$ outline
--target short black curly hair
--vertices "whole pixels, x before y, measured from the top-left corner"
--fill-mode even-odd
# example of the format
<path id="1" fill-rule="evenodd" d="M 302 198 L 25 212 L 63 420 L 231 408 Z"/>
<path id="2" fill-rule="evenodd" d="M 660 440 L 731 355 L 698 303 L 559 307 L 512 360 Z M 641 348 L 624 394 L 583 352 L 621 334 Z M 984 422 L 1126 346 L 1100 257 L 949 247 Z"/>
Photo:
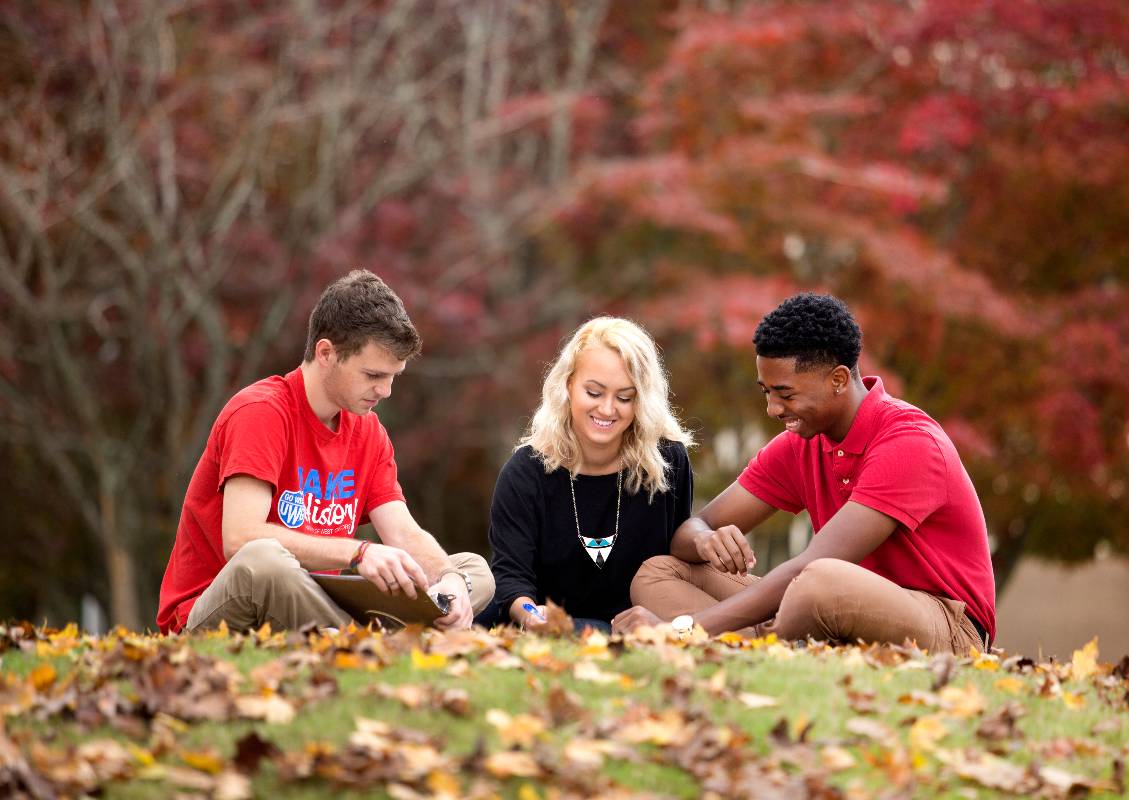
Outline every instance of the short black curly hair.
<path id="1" fill-rule="evenodd" d="M 796 371 L 804 371 L 819 367 L 845 365 L 854 372 L 861 351 L 862 331 L 844 303 L 834 296 L 802 293 L 788 298 L 762 319 L 755 332 L 753 341 L 758 355 L 767 358 L 796 358 Z"/>

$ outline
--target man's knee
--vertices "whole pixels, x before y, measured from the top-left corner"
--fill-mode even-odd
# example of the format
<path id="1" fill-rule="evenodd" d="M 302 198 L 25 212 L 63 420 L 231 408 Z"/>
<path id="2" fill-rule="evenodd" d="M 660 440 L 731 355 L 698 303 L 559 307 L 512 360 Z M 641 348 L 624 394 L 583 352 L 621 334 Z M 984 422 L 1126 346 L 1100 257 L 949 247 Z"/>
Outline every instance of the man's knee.
<path id="1" fill-rule="evenodd" d="M 842 594 L 849 587 L 848 574 L 854 565 L 840 559 L 828 558 L 821 558 L 813 561 L 804 567 L 788 586 L 781 604 L 782 609 L 786 604 L 793 613 L 801 611 L 818 613 L 828 604 L 838 604 Z"/>
<path id="2" fill-rule="evenodd" d="M 229 562 L 228 568 L 260 578 L 282 576 L 291 572 L 300 565 L 296 558 L 275 538 L 261 538 L 252 540 L 242 545 Z"/>
<path id="3" fill-rule="evenodd" d="M 686 580 L 686 563 L 675 556 L 666 555 L 652 557 L 643 562 L 632 581 L 630 587 L 630 595 L 632 603 L 640 605 L 639 592 L 656 583 L 673 579 Z"/>
<path id="4" fill-rule="evenodd" d="M 467 552 L 450 554 L 451 563 L 458 569 L 467 573 L 471 581 L 471 596 L 472 606 L 476 614 L 482 611 L 490 602 L 493 598 L 496 587 L 495 579 L 486 560 L 479 554 Z"/>

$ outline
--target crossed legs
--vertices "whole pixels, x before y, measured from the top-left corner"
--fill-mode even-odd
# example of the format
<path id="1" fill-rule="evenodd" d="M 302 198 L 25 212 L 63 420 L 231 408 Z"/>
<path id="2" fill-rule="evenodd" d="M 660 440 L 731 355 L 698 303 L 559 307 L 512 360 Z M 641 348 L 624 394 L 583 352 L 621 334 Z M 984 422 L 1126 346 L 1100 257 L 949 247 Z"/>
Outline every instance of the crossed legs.
<path id="1" fill-rule="evenodd" d="M 902 587 L 854 563 L 835 559 L 818 559 L 808 564 L 786 589 L 775 618 L 756 627 L 761 634 L 774 633 L 782 639 L 812 638 L 836 642 L 859 641 L 901 643 L 909 638 L 928 651 L 966 652 L 971 647 L 983 650 L 983 643 L 964 611 L 965 603 Z M 631 586 L 632 602 L 645 607 L 666 620 L 683 613 L 695 614 L 755 583 L 759 579 L 720 572 L 708 564 L 688 564 L 673 556 L 660 556 L 648 560 L 641 567 Z"/>

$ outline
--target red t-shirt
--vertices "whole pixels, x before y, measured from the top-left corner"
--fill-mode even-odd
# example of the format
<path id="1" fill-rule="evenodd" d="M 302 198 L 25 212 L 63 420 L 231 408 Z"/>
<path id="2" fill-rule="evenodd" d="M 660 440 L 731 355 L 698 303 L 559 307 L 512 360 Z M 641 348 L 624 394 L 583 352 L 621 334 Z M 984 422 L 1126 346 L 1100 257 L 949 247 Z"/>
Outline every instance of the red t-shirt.
<path id="1" fill-rule="evenodd" d="M 194 603 L 226 563 L 223 551 L 221 530 L 224 481 L 241 473 L 269 483 L 274 491 L 267 522 L 315 536 L 351 537 L 373 509 L 387 502 L 405 499 L 398 481 L 392 443 L 374 412 L 362 416 L 341 410 L 337 432 L 331 431 L 317 418 L 308 401 L 300 368 L 282 377 L 273 375 L 240 391 L 226 405 L 215 422 L 187 490 L 172 552 L 161 586 L 157 623 L 162 633 L 182 629 Z"/>
<path id="2" fill-rule="evenodd" d="M 952 442 L 938 423 L 916 407 L 887 395 L 879 378 L 866 377 L 863 384 L 869 389 L 843 442 L 835 442 L 822 434 L 809 440 L 787 430 L 774 438 L 753 458 L 738 479 L 743 488 L 774 507 L 793 513 L 806 509 L 817 533 L 849 499 L 898 520 L 894 532 L 859 564 L 901 586 L 965 602 L 969 613 L 995 637 L 995 589 L 984 514 L 972 483 Z"/>

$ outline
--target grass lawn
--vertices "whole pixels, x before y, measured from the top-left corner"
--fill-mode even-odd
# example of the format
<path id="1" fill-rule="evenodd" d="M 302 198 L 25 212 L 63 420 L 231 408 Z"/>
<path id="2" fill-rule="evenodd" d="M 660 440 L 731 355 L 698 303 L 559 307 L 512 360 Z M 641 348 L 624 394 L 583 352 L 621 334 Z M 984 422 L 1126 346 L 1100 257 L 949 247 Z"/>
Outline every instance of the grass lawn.
<path id="1" fill-rule="evenodd" d="M 163 638 L 117 631 L 100 638 L 16 625 L 0 627 L 0 710 L 0 796 L 53 797 L 99 794 L 108 798 L 385 797 L 393 798 L 658 796 L 667 797 L 983 797 L 1023 793 L 1052 797 L 1125 795 L 1124 764 L 1129 753 L 1129 656 L 1116 665 L 1101 662 L 1095 641 L 1069 662 L 1040 664 L 1008 654 L 929 655 L 908 647 L 832 647 L 747 639 L 731 635 L 680 642 L 662 628 L 611 641 L 602 636 L 541 638 L 506 629 L 443 634 L 409 629 L 392 635 L 354 629 L 334 635 L 258 634 Z"/>

